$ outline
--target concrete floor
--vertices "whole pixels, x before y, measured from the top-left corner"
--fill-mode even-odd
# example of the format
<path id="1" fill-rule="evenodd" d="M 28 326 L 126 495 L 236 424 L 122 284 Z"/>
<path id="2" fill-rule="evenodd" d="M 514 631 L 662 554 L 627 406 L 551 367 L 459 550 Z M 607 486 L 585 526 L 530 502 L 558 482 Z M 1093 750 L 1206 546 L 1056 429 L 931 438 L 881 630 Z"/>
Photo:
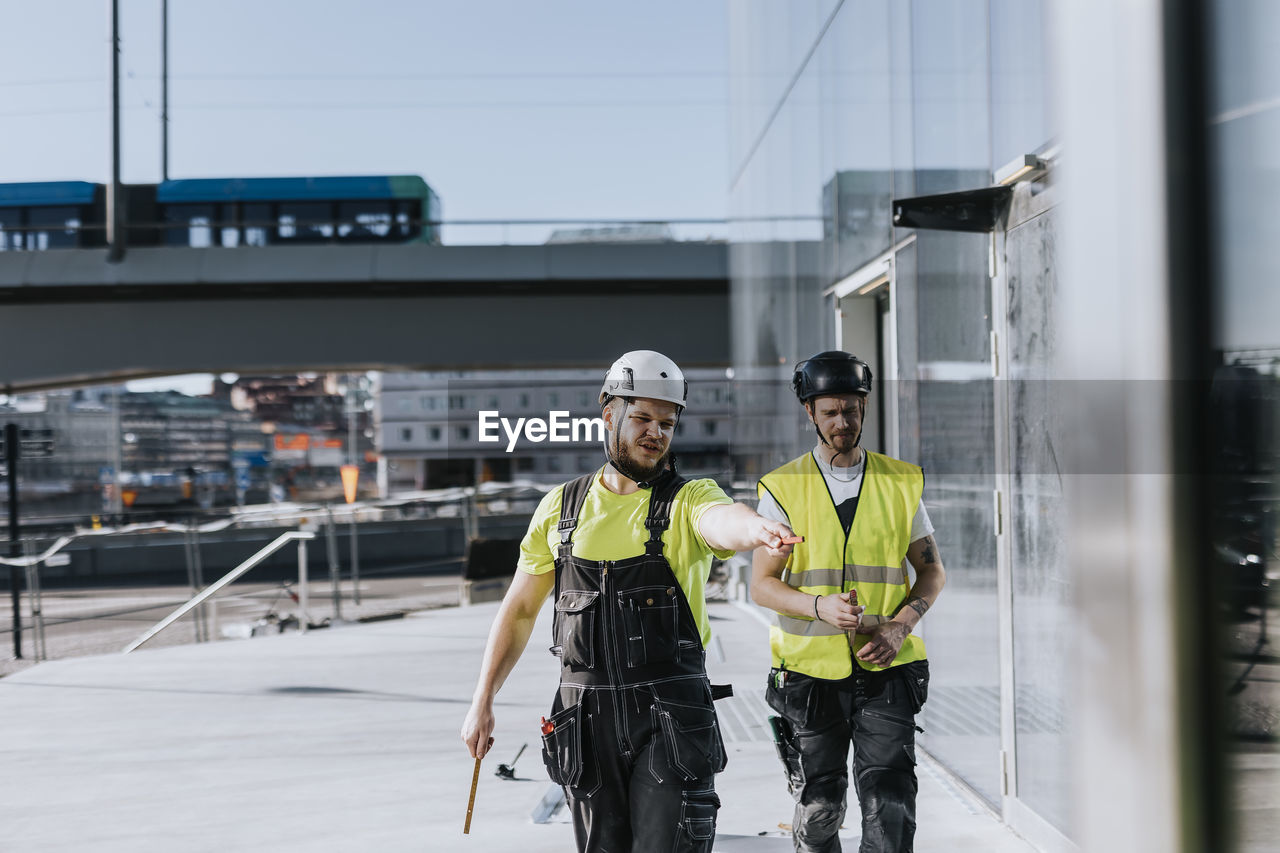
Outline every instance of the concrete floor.
<path id="1" fill-rule="evenodd" d="M 537 721 L 550 705 L 558 673 L 549 646 L 550 612 L 545 608 L 528 650 L 498 698 L 495 750 L 483 764 L 471 835 L 461 832 L 473 765 L 458 736 L 495 604 L 428 611 L 406 619 L 310 632 L 52 661 L 0 679 L 0 755 L 1 851 L 186 851 L 473 850 L 534 853 L 573 850 L 571 826 L 561 818 L 538 826 L 529 815 L 550 787 L 540 760 Z M 754 616 L 731 604 L 712 605 L 714 643 L 709 665 L 715 682 L 733 681 L 738 695 L 718 703 L 731 761 L 716 783 L 722 798 L 716 851 L 785 851 L 792 847 L 780 825 L 790 821 L 791 802 L 766 730 L 760 684 L 767 667 L 767 631 Z M 999 853 L 1032 849 L 928 766 L 922 764 L 917 850 Z M 530 744 L 516 766 L 517 782 L 498 779 L 493 770 Z M 857 821 L 853 815 L 841 833 L 846 851 L 856 849 Z"/>

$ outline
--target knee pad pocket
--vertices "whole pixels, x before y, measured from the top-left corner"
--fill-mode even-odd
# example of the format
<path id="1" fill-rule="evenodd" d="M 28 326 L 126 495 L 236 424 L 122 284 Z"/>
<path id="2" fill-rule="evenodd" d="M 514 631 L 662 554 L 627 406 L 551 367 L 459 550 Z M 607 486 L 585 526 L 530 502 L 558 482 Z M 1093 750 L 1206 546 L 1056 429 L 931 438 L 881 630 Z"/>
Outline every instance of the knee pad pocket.
<path id="1" fill-rule="evenodd" d="M 677 850 L 693 853 L 710 853 L 714 841 L 716 818 L 719 806 L 719 800 L 714 793 L 686 793 L 681 804 Z"/>

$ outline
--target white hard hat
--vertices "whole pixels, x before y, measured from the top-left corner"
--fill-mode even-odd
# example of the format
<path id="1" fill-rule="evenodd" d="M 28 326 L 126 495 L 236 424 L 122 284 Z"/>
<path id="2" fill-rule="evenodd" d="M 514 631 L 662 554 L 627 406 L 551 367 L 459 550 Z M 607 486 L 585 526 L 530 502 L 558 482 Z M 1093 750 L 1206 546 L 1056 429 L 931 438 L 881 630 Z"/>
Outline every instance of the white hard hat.
<path id="1" fill-rule="evenodd" d="M 688 384 L 676 363 L 660 353 L 648 350 L 639 350 L 626 353 L 617 359 L 608 370 L 598 400 L 602 404 L 610 397 L 641 397 L 661 400 L 673 403 L 683 408 L 686 404 Z"/>

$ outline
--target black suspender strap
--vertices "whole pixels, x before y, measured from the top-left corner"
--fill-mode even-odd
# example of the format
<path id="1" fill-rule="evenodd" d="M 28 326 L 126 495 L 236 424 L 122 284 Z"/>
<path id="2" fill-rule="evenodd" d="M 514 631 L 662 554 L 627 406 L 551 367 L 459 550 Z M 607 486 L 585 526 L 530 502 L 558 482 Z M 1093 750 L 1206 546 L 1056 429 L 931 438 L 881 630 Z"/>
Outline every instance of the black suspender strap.
<path id="1" fill-rule="evenodd" d="M 570 556 L 572 535 L 577 525 L 579 516 L 595 473 L 593 472 L 565 484 L 562 493 L 562 505 L 557 528 L 560 536 L 559 556 L 566 559 Z"/>
<path id="2" fill-rule="evenodd" d="M 687 481 L 672 472 L 669 472 L 654 483 L 650 499 L 649 510 L 645 525 L 650 534 L 646 544 L 646 553 L 657 556 L 662 554 L 661 535 L 669 528 L 671 511 L 676 495 Z"/>

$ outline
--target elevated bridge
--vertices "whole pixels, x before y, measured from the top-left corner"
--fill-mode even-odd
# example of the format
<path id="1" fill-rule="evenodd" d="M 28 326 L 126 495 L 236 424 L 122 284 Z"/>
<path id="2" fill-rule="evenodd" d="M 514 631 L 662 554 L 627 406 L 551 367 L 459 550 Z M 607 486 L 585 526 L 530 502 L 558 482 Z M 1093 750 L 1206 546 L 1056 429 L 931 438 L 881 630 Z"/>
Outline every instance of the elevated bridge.
<path id="1" fill-rule="evenodd" d="M 725 243 L 668 242 L 648 244 L 559 244 L 534 246 L 330 245 L 249 248 L 134 248 L 117 264 L 108 263 L 102 248 L 0 253 L 0 391 L 12 392 L 177 373 L 234 371 L 243 373 L 378 369 L 474 369 L 528 367 L 601 367 L 629 348 L 655 348 L 690 366 L 730 363 L 728 250 Z"/>

